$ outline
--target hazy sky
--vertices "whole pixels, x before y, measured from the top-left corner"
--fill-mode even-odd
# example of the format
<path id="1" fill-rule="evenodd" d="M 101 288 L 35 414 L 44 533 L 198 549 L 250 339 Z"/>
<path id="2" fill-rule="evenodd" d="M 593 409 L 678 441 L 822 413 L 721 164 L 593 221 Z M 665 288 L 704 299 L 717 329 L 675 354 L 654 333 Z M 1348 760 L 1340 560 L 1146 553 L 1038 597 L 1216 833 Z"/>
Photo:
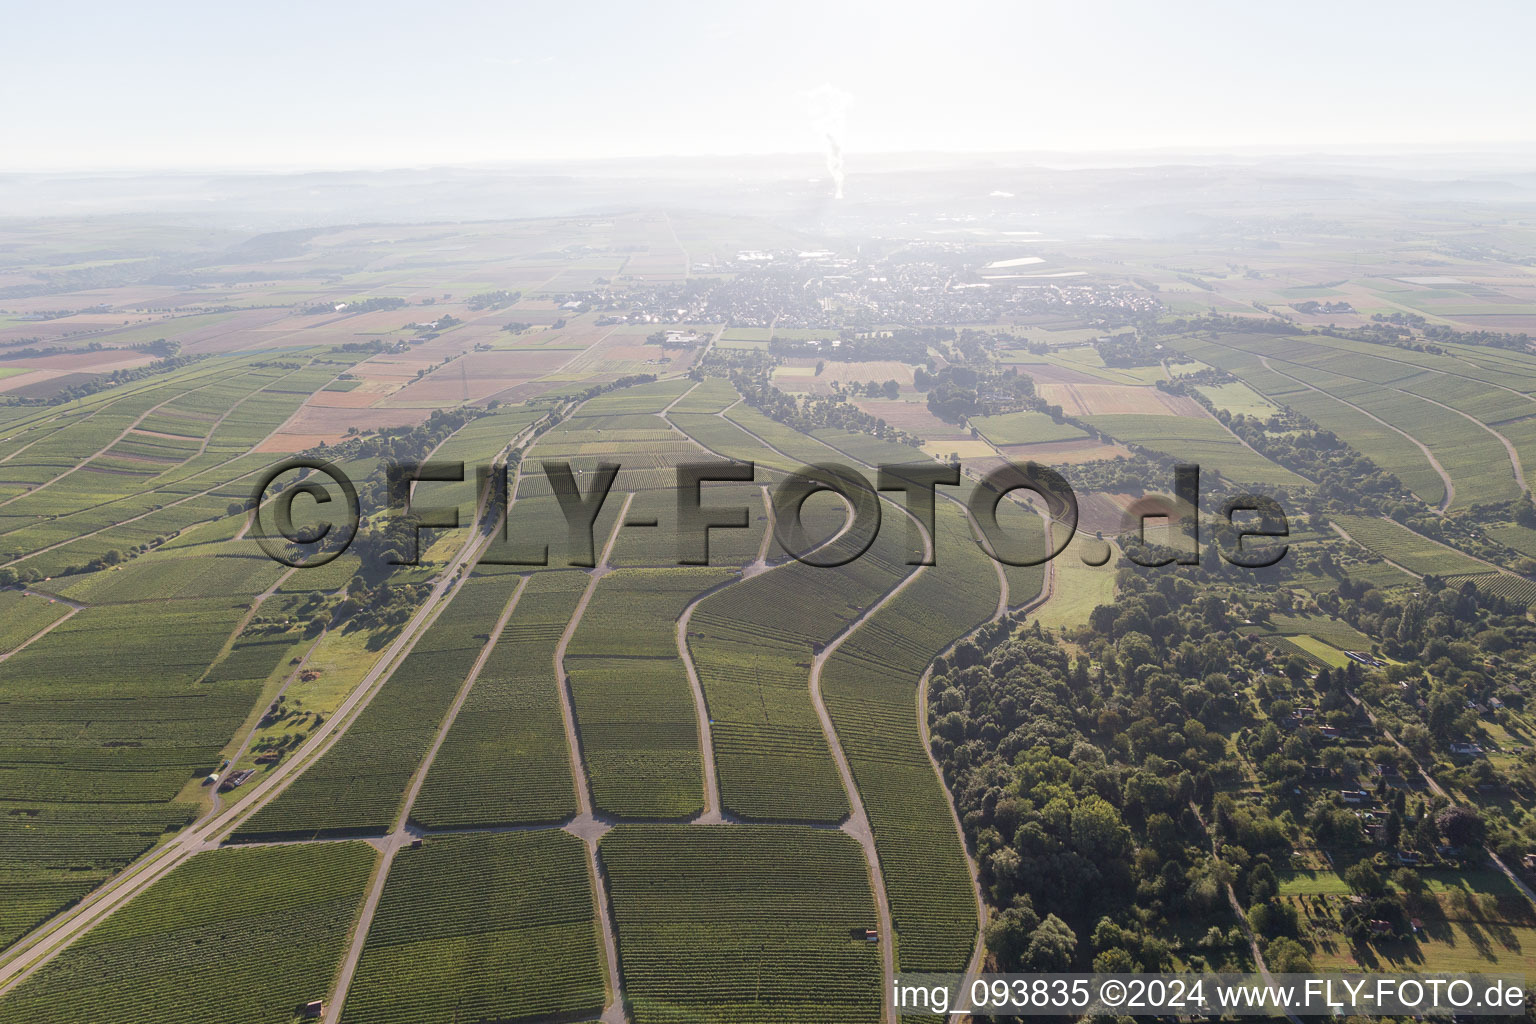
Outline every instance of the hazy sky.
<path id="1" fill-rule="evenodd" d="M 824 84 L 848 94 L 846 148 L 851 171 L 860 152 L 1062 150 L 1509 143 L 1536 141 L 1536 2 L 1187 2 L 929 2 L 609 3 L 421 2 L 89 2 L 8 0 L 0 78 L 1 168 L 192 166 L 328 167 L 649 155 L 809 152 L 821 146 L 807 95 Z"/>

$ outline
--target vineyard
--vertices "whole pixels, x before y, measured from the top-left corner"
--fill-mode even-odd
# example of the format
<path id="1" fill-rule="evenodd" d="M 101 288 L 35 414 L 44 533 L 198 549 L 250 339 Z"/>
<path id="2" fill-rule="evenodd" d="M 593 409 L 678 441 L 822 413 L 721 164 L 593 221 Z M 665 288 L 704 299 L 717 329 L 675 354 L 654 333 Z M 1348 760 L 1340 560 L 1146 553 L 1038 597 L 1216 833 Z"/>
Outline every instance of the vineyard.
<path id="1" fill-rule="evenodd" d="M 585 572 L 551 571 L 531 575 L 508 622 L 433 761 L 412 812 L 414 822 L 433 828 L 481 827 L 562 821 L 575 813 L 576 801 L 560 708 L 559 684 L 554 671 L 554 653 L 561 635 L 588 581 Z"/>
<path id="2" fill-rule="evenodd" d="M 1529 355 L 1507 351 L 1489 358 L 1482 349 L 1435 353 L 1383 348 L 1344 339 L 1315 336 L 1286 338 L 1259 334 L 1225 334 L 1213 340 L 1179 339 L 1178 346 L 1190 355 L 1231 372 L 1277 403 L 1287 405 L 1344 438 L 1432 505 L 1445 500 L 1445 486 L 1420 444 L 1455 484 L 1454 508 L 1515 497 L 1518 490 L 1504 440 L 1513 444 L 1522 463 L 1536 466 L 1536 433 L 1532 433 L 1536 364 Z"/>
<path id="3" fill-rule="evenodd" d="M 325 996 L 341 957 L 374 860 L 374 851 L 363 843 L 331 843 L 206 852 L 177 869 L 39 971 L 0 1003 L 0 1022 L 7 1024 L 116 1024 L 226 1024 L 232 1020 L 288 1024 L 301 1004 Z"/>
<path id="4" fill-rule="evenodd" d="M 601 841 L 600 854 L 609 884 L 626 991 L 635 1023 L 750 1021 L 766 1024 L 879 1021 L 881 999 L 879 945 L 864 941 L 864 932 L 876 923 L 864 862 L 856 842 L 842 832 L 789 826 L 710 826 L 634 825 L 618 827 Z"/>
<path id="5" fill-rule="evenodd" d="M 1492 572 L 1492 567 L 1460 552 L 1432 541 L 1391 520 L 1356 516 L 1334 515 L 1333 519 L 1356 541 L 1378 555 L 1391 561 L 1416 574 L 1433 574 L 1443 576 L 1475 575 Z"/>
<path id="6" fill-rule="evenodd" d="M 303 836 L 384 834 L 393 823 L 404 791 L 436 734 L 449 707 L 515 588 L 515 576 L 470 578 L 385 683 L 381 691 L 331 749 L 273 801 L 242 824 L 235 836 L 242 840 Z"/>
<path id="7" fill-rule="evenodd" d="M 1123 414 L 1107 414 L 1086 417 L 1086 421 L 1096 429 L 1124 443 L 1136 445 L 1180 462 L 1198 464 L 1203 472 L 1214 473 L 1237 484 L 1259 484 L 1269 486 L 1293 486 L 1303 483 L 1300 477 L 1249 449 L 1219 422 L 1208 418 L 1176 417 Z"/>
<path id="8" fill-rule="evenodd" d="M 978 926 L 976 902 L 960 837 L 950 816 L 948 798 L 929 760 L 919 728 L 919 680 L 931 661 L 945 648 L 990 618 L 998 605 L 998 582 L 989 558 L 975 545 L 964 512 L 947 501 L 937 509 L 937 561 L 851 635 L 826 662 L 821 687 L 870 821 L 896 929 L 900 969 L 912 971 L 961 971 L 969 959 Z"/>
<path id="9" fill-rule="evenodd" d="M 688 817 L 702 808 L 703 786 L 696 713 L 685 669 L 676 652 L 675 625 L 685 606 L 701 593 L 727 581 L 735 575 L 717 570 L 639 570 L 621 570 L 602 578 L 565 655 L 581 744 L 595 807 L 614 816 L 653 819 Z"/>
<path id="10" fill-rule="evenodd" d="M 687 640 L 711 715 L 722 805 L 733 813 L 750 820 L 838 821 L 848 813 L 846 798 L 809 696 L 808 679 L 812 657 L 909 570 L 899 563 L 903 533 L 883 529 L 872 550 L 836 571 L 792 562 L 729 586 L 700 603 L 691 621 Z"/>
<path id="11" fill-rule="evenodd" d="M 562 831 L 549 831 L 436 837 L 395 857 L 341 1019 L 349 1024 L 423 1024 L 460 1021 L 507 1021 L 533 1017 L 578 1019 L 601 1012 L 605 993 L 591 885 L 583 843 Z"/>
<path id="12" fill-rule="evenodd" d="M 0 655 L 12 651 L 64 616 L 69 610 L 66 605 L 49 602 L 47 598 L 29 596 L 17 591 L 0 592 Z"/>

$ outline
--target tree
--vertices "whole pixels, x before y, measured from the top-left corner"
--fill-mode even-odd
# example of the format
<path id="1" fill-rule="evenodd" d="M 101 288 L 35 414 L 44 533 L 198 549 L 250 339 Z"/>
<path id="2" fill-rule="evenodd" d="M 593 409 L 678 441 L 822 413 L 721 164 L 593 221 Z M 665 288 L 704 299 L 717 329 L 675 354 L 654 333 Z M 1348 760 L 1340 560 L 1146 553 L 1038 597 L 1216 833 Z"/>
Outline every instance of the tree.
<path id="1" fill-rule="evenodd" d="M 1014 970 L 1019 967 L 1029 946 L 1031 935 L 1038 926 L 1039 919 L 1026 896 L 1014 901 L 1014 905 L 992 916 L 988 923 L 986 931 L 986 945 L 997 960 L 1000 967 L 1006 970 Z"/>
<path id="2" fill-rule="evenodd" d="M 1403 829 L 1403 823 L 1401 815 L 1395 808 L 1389 815 L 1385 827 L 1385 836 L 1388 847 L 1395 850 L 1400 845 Z"/>
<path id="3" fill-rule="evenodd" d="M 1133 973 L 1138 971 L 1138 967 L 1129 953 L 1121 947 L 1113 947 L 1096 955 L 1093 961 L 1093 969 L 1095 973 L 1107 974 L 1122 973 Z"/>
<path id="4" fill-rule="evenodd" d="M 1345 882 L 1357 893 L 1367 896 L 1378 896 L 1386 892 L 1386 883 L 1372 864 L 1366 860 L 1361 860 L 1346 870 L 1343 877 Z"/>
<path id="5" fill-rule="evenodd" d="M 1468 808 L 1453 805 L 1443 809 L 1435 816 L 1435 823 L 1441 836 L 1448 842 L 1454 845 L 1465 848 L 1481 847 L 1485 843 L 1487 833 L 1486 824 L 1477 812 Z"/>
<path id="6" fill-rule="evenodd" d="M 1271 971 L 1278 973 L 1310 973 L 1315 969 L 1305 949 L 1296 940 L 1285 937 L 1277 937 L 1270 942 L 1266 950 L 1266 962 Z"/>
<path id="7" fill-rule="evenodd" d="M 1024 954 L 1022 965 L 1025 971 L 1040 973 L 1061 972 L 1070 969 L 1075 953 L 1077 940 L 1074 932 L 1066 923 L 1054 914 L 1049 914 L 1034 931 Z"/>
<path id="8" fill-rule="evenodd" d="M 1083 855 L 1096 862 L 1103 862 L 1120 857 L 1129 844 L 1130 832 L 1121 821 L 1119 812 L 1098 794 L 1091 794 L 1077 804 L 1071 813 L 1071 829 L 1074 847 Z"/>

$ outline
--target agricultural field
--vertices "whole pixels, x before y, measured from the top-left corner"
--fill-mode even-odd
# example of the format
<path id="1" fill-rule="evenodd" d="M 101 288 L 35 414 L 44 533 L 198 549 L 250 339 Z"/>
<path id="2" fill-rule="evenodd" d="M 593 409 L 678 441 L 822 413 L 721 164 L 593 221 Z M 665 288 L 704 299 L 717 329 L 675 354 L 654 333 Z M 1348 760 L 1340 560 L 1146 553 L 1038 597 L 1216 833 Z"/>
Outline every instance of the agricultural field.
<path id="1" fill-rule="evenodd" d="M 1241 415 L 1262 419 L 1266 419 L 1277 411 L 1279 407 L 1247 385 L 1240 383 L 1200 386 L 1196 389 L 1217 408 L 1236 416 Z"/>
<path id="2" fill-rule="evenodd" d="M 698 604 L 686 638 L 713 722 L 715 752 L 723 806 L 748 820 L 839 820 L 848 813 L 847 801 L 808 693 L 808 679 L 813 656 L 904 576 L 904 535 L 882 529 L 872 549 L 836 572 L 793 561 L 722 589 Z"/>
<path id="3" fill-rule="evenodd" d="M 1460 354 L 1399 351 L 1337 338 L 1287 338 L 1270 335 L 1232 334 L 1209 340 L 1179 339 L 1180 349 L 1236 375 L 1272 401 L 1289 406 L 1336 433 L 1404 481 L 1429 504 L 1446 501 L 1443 472 L 1454 486 L 1453 508 L 1512 498 L 1518 493 L 1516 471 L 1536 457 L 1525 428 L 1536 408 L 1530 382 L 1536 359 L 1512 353 L 1499 357 L 1499 369 Z"/>
<path id="4" fill-rule="evenodd" d="M 425 635 L 384 684 L 391 692 L 369 704 L 343 738 L 279 797 L 242 824 L 236 836 L 246 841 L 325 835 L 382 835 L 391 828 L 404 793 L 472 666 L 489 641 L 491 630 L 516 592 L 514 575 L 469 579 Z"/>
<path id="5" fill-rule="evenodd" d="M 341 1019 L 351 1024 L 540 1018 L 583 1019 L 601 1012 L 605 999 L 604 978 L 588 865 L 582 841 L 560 830 L 445 836 L 399 852 L 393 863 Z"/>
<path id="6" fill-rule="evenodd" d="M 990 561 L 973 542 L 967 520 L 957 505 L 946 501 L 937 511 L 935 565 L 920 572 L 896 598 L 876 612 L 827 659 L 820 682 L 839 740 L 847 754 L 873 833 L 897 934 L 899 968 L 910 971 L 961 971 L 975 942 L 978 912 L 960 836 L 949 816 L 947 798 L 927 754 L 919 720 L 928 712 L 919 706 L 919 681 L 930 662 L 953 642 L 995 615 L 998 604 L 998 580 Z"/>
<path id="7" fill-rule="evenodd" d="M 1339 515 L 1334 515 L 1333 519 L 1351 538 L 1377 555 L 1417 575 L 1433 574 L 1446 577 L 1488 574 L 1494 571 L 1492 566 L 1422 536 L 1391 520 Z"/>
<path id="8" fill-rule="evenodd" d="M 679 1020 L 789 1022 L 878 1021 L 881 1015 L 879 944 L 865 942 L 864 932 L 876 923 L 864 862 L 856 842 L 840 831 L 788 826 L 627 825 L 618 827 L 600 842 L 600 856 L 609 884 L 626 992 L 637 1024 Z"/>
<path id="9" fill-rule="evenodd" d="M 702 771 L 695 709 L 684 665 L 678 656 L 676 624 L 686 605 L 735 576 L 718 570 L 633 569 L 614 572 L 601 579 L 565 654 L 582 750 L 597 809 L 618 817 L 656 819 L 688 817 L 702 808 Z"/>
<path id="10" fill-rule="evenodd" d="M 375 857 L 373 849 L 360 842 L 213 851 L 191 859 L 0 1001 L 0 1021 L 10 1022 L 205 1022 L 219 1024 L 235 1019 L 286 1024 L 304 1002 L 324 997 L 341 957 Z"/>
<path id="11" fill-rule="evenodd" d="M 51 601 L 47 598 L 31 596 L 15 591 L 0 592 L 0 655 L 13 651 L 29 641 L 69 613 L 69 606 Z"/>
<path id="12" fill-rule="evenodd" d="M 520 213 L 524 193 L 558 208 L 560 174 L 496 192 L 497 220 L 356 218 L 334 228 L 312 211 L 330 189 L 287 188 L 282 226 L 258 233 L 262 212 L 193 227 L 138 217 L 0 223 L 0 828 L 0 1021 L 295 1021 L 313 999 L 342 1022 L 881 1022 L 885 972 L 1005 970 L 1258 966 L 1230 899 L 1255 928 L 1268 966 L 1525 970 L 1536 942 L 1530 901 L 1480 860 L 1483 844 L 1517 867 L 1533 844 L 1529 622 L 1536 545 L 1523 474 L 1536 470 L 1536 354 L 1495 324 L 1536 323 L 1535 236 L 1517 208 L 1435 200 L 1403 218 L 1339 198 L 1324 231 L 1278 189 L 1257 241 L 1249 196 L 1167 231 L 1156 215 L 1188 169 L 1173 165 L 1134 185 L 1137 223 L 1091 231 L 1115 206 L 1065 218 L 1000 163 L 955 192 L 891 214 L 862 197 L 887 171 L 858 168 L 846 207 L 808 201 L 817 183 L 751 186 L 754 212 L 705 213 L 630 204 L 596 183 L 566 215 Z M 1234 491 L 1280 494 L 1294 525 L 1290 561 L 1266 577 L 1220 563 L 1142 572 L 1112 544 L 1147 494 L 1167 485 L 1170 459 L 1202 466 L 1209 512 Z M 357 485 L 361 518 L 352 546 L 323 568 L 289 568 L 257 543 L 252 488 L 291 455 L 327 461 Z M 1080 482 L 1078 536 L 1049 566 L 994 562 L 962 504 L 988 470 L 1028 459 Z M 774 491 L 805 464 L 841 463 L 873 482 L 878 465 L 954 462 L 963 483 L 939 488 L 931 539 L 899 491 L 882 492 L 875 536 L 848 534 L 845 504 L 825 493 L 802 505 L 813 550 L 791 556 Z M 680 564 L 679 465 L 751 461 L 751 478 L 702 484 L 705 509 L 745 511 L 745 526 L 710 530 L 708 565 Z M 1341 930 L 1361 883 L 1341 863 L 1365 853 L 1422 926 L 1410 940 L 1350 941 Z M 999 511 L 1005 535 L 1039 549 L 1047 527 L 1026 501 Z M 460 518 L 410 535 L 390 519 L 391 497 Z M 392 483 L 392 466 L 463 462 L 466 479 Z M 337 510 L 308 489 L 287 492 L 301 527 Z M 511 507 L 475 471 L 505 458 Z M 707 207 L 749 178 L 689 185 Z M 356 196 L 360 212 L 393 187 L 383 172 Z M 1457 827 L 1471 830 L 1466 856 L 1437 852 Z M 619 465 L 599 510 L 592 487 Z M 576 496 L 550 483 L 569 463 Z"/>
<path id="13" fill-rule="evenodd" d="M 1302 484 L 1301 478 L 1250 449 L 1216 420 L 1146 415 L 1106 414 L 1086 417 L 1086 421 L 1095 428 L 1126 444 L 1138 446 L 1185 463 L 1199 464 L 1203 472 L 1216 473 L 1237 484 L 1259 484 L 1269 486 L 1290 486 Z"/>
<path id="14" fill-rule="evenodd" d="M 993 444 L 998 446 L 1078 440 L 1086 436 L 1082 431 L 1068 424 L 1056 422 L 1044 414 L 1030 411 L 987 417 L 977 417 L 971 420 L 971 425 L 980 435 Z"/>
<path id="15" fill-rule="evenodd" d="M 560 821 L 575 813 L 576 801 L 560 709 L 559 684 L 553 661 L 559 640 L 587 585 L 586 573 L 564 571 L 535 573 L 528 580 L 509 619 L 434 760 L 412 811 L 412 819 L 428 827 L 480 827 Z"/>

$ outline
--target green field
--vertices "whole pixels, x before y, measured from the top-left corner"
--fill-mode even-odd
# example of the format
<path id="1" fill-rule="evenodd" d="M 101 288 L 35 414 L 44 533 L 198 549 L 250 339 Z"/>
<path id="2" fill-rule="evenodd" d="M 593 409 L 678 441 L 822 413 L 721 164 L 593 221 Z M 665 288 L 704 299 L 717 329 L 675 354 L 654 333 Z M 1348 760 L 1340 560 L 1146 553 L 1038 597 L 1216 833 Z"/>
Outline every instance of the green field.
<path id="1" fill-rule="evenodd" d="M 412 819 L 426 826 L 439 828 L 555 822 L 575 814 L 576 802 L 553 659 L 557 642 L 587 583 L 584 572 L 544 572 L 531 575 L 502 634 L 434 759 L 412 812 Z"/>
<path id="2" fill-rule="evenodd" d="M 247 840 L 324 835 L 381 835 L 392 827 L 407 785 L 437 733 L 442 720 L 515 589 L 516 576 L 503 576 L 469 580 L 385 683 L 379 697 L 368 705 L 340 741 L 277 798 L 239 826 L 237 838 Z"/>
<path id="3" fill-rule="evenodd" d="M 1443 576 L 1472 575 L 1492 572 L 1492 567 L 1460 552 L 1432 541 L 1391 520 L 1334 514 L 1333 519 L 1356 541 L 1380 556 L 1417 574 L 1434 574 Z"/>
<path id="4" fill-rule="evenodd" d="M 1069 424 L 1058 423 L 1043 413 L 1024 411 L 995 416 L 975 417 L 969 424 L 986 439 L 995 445 L 1006 445 L 1082 439 L 1087 436 L 1083 431 Z"/>
<path id="5" fill-rule="evenodd" d="M 565 655 L 584 758 L 596 807 L 615 816 L 647 819 L 686 818 L 703 808 L 703 782 L 695 706 L 684 666 L 678 655 L 675 624 L 684 607 L 702 593 L 731 579 L 734 574 L 717 570 L 633 569 L 616 571 L 601 580 Z"/>
<path id="6" fill-rule="evenodd" d="M 341 1018 L 352 1024 L 415 1024 L 419 1022 L 597 1016 L 605 1001 L 604 976 L 585 850 L 580 839 L 560 831 L 446 836 L 400 852 L 394 860 Z"/>
<path id="7" fill-rule="evenodd" d="M 897 598 L 866 620 L 827 661 L 821 682 L 826 702 L 868 814 L 897 931 L 900 968 L 912 971 L 963 971 L 975 941 L 977 909 L 962 843 L 949 814 L 948 798 L 935 773 L 919 730 L 918 681 L 931 661 L 948 645 L 995 614 L 999 584 L 989 559 L 973 541 L 964 515 L 957 505 L 945 501 L 937 511 L 935 565 L 922 572 Z"/>
<path id="8" fill-rule="evenodd" d="M 1279 407 L 1246 385 L 1239 383 L 1200 386 L 1195 389 L 1208 399 L 1216 408 L 1225 410 L 1234 415 L 1243 415 L 1261 419 L 1265 419 L 1277 412 Z"/>
<path id="9" fill-rule="evenodd" d="M 325 998 L 340 960 L 376 854 L 364 843 L 332 843 L 203 853 L 171 873 L 41 969 L 0 1003 L 0 1022 L 84 1022 L 152 1024 L 179 1022 L 222 1024 L 234 1020 L 286 1024 L 304 1002 Z"/>
<path id="10" fill-rule="evenodd" d="M 879 1021 L 881 1004 L 879 947 L 862 937 L 876 922 L 864 862 L 856 842 L 841 832 L 789 826 L 632 826 L 618 827 L 601 841 L 600 856 L 608 877 L 625 990 L 636 1024 L 685 1020 L 703 1022 L 751 1021 L 767 1023 Z"/>
<path id="11" fill-rule="evenodd" d="M 1214 419 L 1123 414 L 1107 414 L 1084 418 L 1090 425 L 1122 442 L 1137 445 L 1181 462 L 1199 464 L 1203 473 L 1215 473 L 1237 484 L 1254 484 L 1270 486 L 1291 486 L 1303 483 L 1300 477 L 1247 448 L 1229 431 Z"/>
<path id="12" fill-rule="evenodd" d="M 40 597 L 29 596 L 17 591 L 0 592 L 0 654 L 14 650 L 60 619 L 69 612 L 69 606 Z"/>

